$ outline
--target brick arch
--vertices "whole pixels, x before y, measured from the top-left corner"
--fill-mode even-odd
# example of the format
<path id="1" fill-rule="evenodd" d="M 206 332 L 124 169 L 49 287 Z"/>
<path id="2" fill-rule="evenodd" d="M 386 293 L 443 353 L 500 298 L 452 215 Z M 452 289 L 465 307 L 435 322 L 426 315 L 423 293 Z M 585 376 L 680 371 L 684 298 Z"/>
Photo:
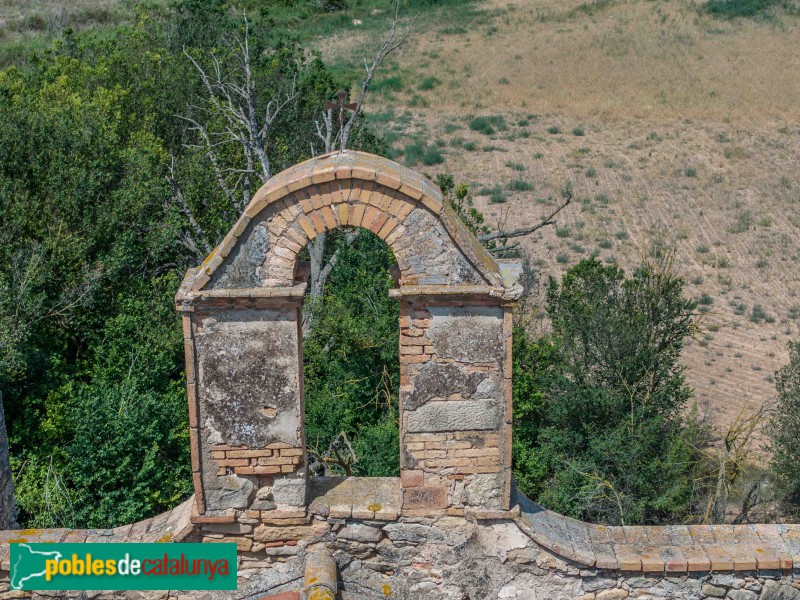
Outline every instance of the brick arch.
<path id="1" fill-rule="evenodd" d="M 400 286 L 438 285 L 503 287 L 500 269 L 488 253 L 466 229 L 444 199 L 439 189 L 426 178 L 392 161 L 364 153 L 350 151 L 322 156 L 297 165 L 273 177 L 256 194 L 234 227 L 194 274 L 189 290 L 196 292 L 203 290 L 291 286 L 294 280 L 298 253 L 307 243 L 318 235 L 342 226 L 355 226 L 370 230 L 386 242 L 395 254 L 401 273 Z"/>
<path id="2" fill-rule="evenodd" d="M 309 476 L 304 420 L 305 402 L 302 362 L 302 306 L 307 276 L 296 268 L 301 249 L 318 235 L 342 226 L 366 228 L 383 239 L 393 252 L 400 270 L 399 288 L 389 292 L 400 303 L 400 478 L 388 484 L 387 497 L 354 509 L 387 518 L 401 510 L 408 515 L 470 509 L 507 510 L 511 498 L 511 311 L 522 290 L 516 279 L 521 265 L 495 261 L 461 222 L 440 192 L 428 179 L 384 158 L 356 152 L 341 152 L 308 160 L 273 177 L 258 191 L 234 227 L 198 269 L 189 269 L 176 296 L 177 309 L 183 313 L 193 477 L 198 512 L 211 519 L 230 518 L 230 512 L 244 509 L 265 521 L 306 517 L 318 495 Z M 375 483 L 353 481 L 349 485 L 374 487 Z"/>

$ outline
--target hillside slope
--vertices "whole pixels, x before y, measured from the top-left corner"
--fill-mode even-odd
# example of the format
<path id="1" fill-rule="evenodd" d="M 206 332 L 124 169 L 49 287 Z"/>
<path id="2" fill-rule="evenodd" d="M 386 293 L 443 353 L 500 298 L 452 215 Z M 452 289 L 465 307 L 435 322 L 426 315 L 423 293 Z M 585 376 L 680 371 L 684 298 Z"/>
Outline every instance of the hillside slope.
<path id="1" fill-rule="evenodd" d="M 797 338 L 800 315 L 800 103 L 800 20 L 778 10 L 756 19 L 719 20 L 703 13 L 694 3 L 677 0 L 654 2 L 599 0 L 590 3 L 522 0 L 478 4 L 481 10 L 443 13 L 439 22 L 415 25 L 414 36 L 378 84 L 373 121 L 384 128 L 400 159 L 428 172 L 450 172 L 471 184 L 492 226 L 503 219 L 509 228 L 534 223 L 553 206 L 563 181 L 573 181 L 578 202 L 559 217 L 559 225 L 523 242 L 533 261 L 549 274 L 557 274 L 591 253 L 630 269 L 653 242 L 675 243 L 678 269 L 688 282 L 687 292 L 702 303 L 704 333 L 690 343 L 683 357 L 698 401 L 720 432 L 742 411 L 751 412 L 775 396 L 773 372 L 787 361 L 786 342 Z M 370 43 L 354 29 L 323 47 L 329 58 L 349 63 Z"/>

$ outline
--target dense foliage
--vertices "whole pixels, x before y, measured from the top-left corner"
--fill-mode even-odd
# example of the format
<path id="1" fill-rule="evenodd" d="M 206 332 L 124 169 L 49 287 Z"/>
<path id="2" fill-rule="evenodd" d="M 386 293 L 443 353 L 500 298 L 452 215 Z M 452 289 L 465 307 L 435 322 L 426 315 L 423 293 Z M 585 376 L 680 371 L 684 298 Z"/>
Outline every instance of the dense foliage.
<path id="1" fill-rule="evenodd" d="M 239 213 L 233 199 L 221 192 L 198 134 L 178 115 L 190 117 L 214 130 L 214 116 L 197 110 L 207 100 L 197 72 L 183 53 L 184 48 L 202 65 L 209 65 L 212 51 L 226 68 L 235 68 L 235 47 L 224 42 L 242 29 L 242 17 L 221 0 L 184 0 L 170 8 L 144 7 L 134 25 L 80 40 L 70 35 L 33 59 L 29 68 L 0 71 L 0 318 L 0 389 L 6 412 L 21 521 L 29 525 L 109 526 L 127 522 L 168 509 L 190 493 L 182 342 L 179 320 L 171 304 L 181 275 L 219 241 Z M 300 96 L 272 126 L 266 145 L 273 173 L 310 156 L 314 115 L 341 85 L 318 58 L 309 57 L 292 40 L 273 37 L 266 16 L 250 20 L 254 59 L 252 67 L 261 102 L 282 91 L 287 80 L 296 81 Z M 226 146 L 216 156 L 223 168 L 241 166 L 241 148 Z M 375 137 L 361 131 L 352 141 L 379 150 Z"/>
<path id="2" fill-rule="evenodd" d="M 682 283 L 663 262 L 644 263 L 628 279 L 619 267 L 588 258 L 569 270 L 560 283 L 551 279 L 545 298 L 553 333 L 531 341 L 521 327 L 515 331 L 514 349 L 515 475 L 518 487 L 550 508 L 578 518 L 611 523 L 654 523 L 678 519 L 691 511 L 694 483 L 693 471 L 699 460 L 695 428 L 685 420 L 685 409 L 692 392 L 685 382 L 679 357 L 685 338 L 693 332 L 693 304 L 682 296 Z"/>
<path id="3" fill-rule="evenodd" d="M 368 476 L 399 476 L 399 448 L 397 392 L 399 384 L 398 302 L 389 298 L 388 291 L 395 285 L 388 270 L 396 264 L 391 251 L 381 239 L 367 231 L 362 231 L 350 246 L 344 237 L 330 245 L 329 252 L 338 252 L 336 265 L 327 283 L 322 308 L 316 315 L 315 323 L 304 343 L 307 443 L 310 448 L 324 455 L 342 431 L 347 435 L 357 460 L 352 466 L 352 473 Z M 341 447 L 340 458 L 350 463 L 349 449 Z"/>

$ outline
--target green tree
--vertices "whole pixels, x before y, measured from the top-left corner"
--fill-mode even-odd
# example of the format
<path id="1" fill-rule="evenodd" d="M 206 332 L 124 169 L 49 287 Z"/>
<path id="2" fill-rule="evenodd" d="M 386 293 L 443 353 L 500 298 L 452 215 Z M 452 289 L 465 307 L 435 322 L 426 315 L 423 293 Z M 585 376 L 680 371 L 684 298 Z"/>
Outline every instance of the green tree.
<path id="1" fill-rule="evenodd" d="M 786 492 L 786 499 L 796 512 L 800 507 L 800 471 L 797 467 L 797 461 L 800 454 L 800 342 L 789 343 L 789 363 L 776 373 L 776 385 L 778 393 L 777 409 L 768 426 L 767 431 L 771 441 L 772 467 L 784 484 Z"/>
<path id="2" fill-rule="evenodd" d="M 352 243 L 340 236 L 328 251 L 338 253 L 336 263 L 326 283 L 321 308 L 315 319 L 315 325 L 304 342 L 304 365 L 307 439 L 309 447 L 324 455 L 340 433 L 344 432 L 351 442 L 357 461 L 353 466 L 353 473 L 371 476 L 396 476 L 399 472 L 399 446 L 397 392 L 399 385 L 399 304 L 389 298 L 388 291 L 395 285 L 389 270 L 397 264 L 389 247 L 371 232 L 362 230 Z"/>
<path id="3" fill-rule="evenodd" d="M 552 334 L 531 341 L 522 327 L 515 330 L 514 365 L 515 432 L 514 451 L 515 476 L 522 491 L 554 509 L 578 518 L 611 523 L 654 523 L 677 519 L 689 512 L 693 496 L 693 472 L 700 458 L 694 448 L 696 429 L 685 421 L 684 410 L 691 395 L 679 359 L 685 338 L 694 331 L 693 303 L 682 296 L 683 281 L 672 273 L 669 262 L 646 262 L 627 279 L 619 266 L 605 266 L 592 257 L 567 271 L 560 284 L 551 278 L 547 294 L 547 313 L 552 323 Z"/>
<path id="4" fill-rule="evenodd" d="M 187 115 L 202 96 L 202 83 L 183 50 L 198 56 L 225 51 L 224 37 L 240 26 L 240 17 L 227 9 L 228 3 L 215 0 L 183 0 L 166 6 L 142 5 L 132 25 L 81 37 L 69 34 L 33 58 L 27 68 L 0 70 L 0 315 L 0 390 L 4 403 L 20 521 L 35 526 L 109 526 L 153 515 L 175 504 L 189 493 L 187 426 L 180 319 L 171 306 L 180 277 L 218 243 L 238 214 L 238 209 L 218 186 L 196 132 L 175 115 Z M 255 15 L 252 26 L 259 33 L 255 76 L 268 94 L 287 79 L 297 81 L 298 101 L 273 124 L 267 148 L 275 171 L 310 156 L 314 114 L 341 84 L 318 58 L 307 56 L 297 44 L 270 34 L 268 19 Z M 353 146 L 381 150 L 380 140 L 363 128 L 354 132 Z M 239 168 L 241 157 L 234 149 L 219 154 L 224 168 Z"/>

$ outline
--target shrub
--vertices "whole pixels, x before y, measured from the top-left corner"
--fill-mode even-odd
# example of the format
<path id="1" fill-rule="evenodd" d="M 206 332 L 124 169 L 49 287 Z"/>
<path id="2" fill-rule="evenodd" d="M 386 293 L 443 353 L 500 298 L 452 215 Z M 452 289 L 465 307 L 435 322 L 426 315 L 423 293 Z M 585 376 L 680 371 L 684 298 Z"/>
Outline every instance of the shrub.
<path id="1" fill-rule="evenodd" d="M 405 156 L 405 161 L 407 165 L 414 165 L 420 163 L 425 155 L 426 149 L 424 144 L 418 140 L 406 145 L 404 152 Z"/>
<path id="2" fill-rule="evenodd" d="M 508 183 L 508 190 L 518 192 L 530 191 L 534 189 L 533 184 L 523 180 L 519 179 L 515 179 Z"/>
<path id="3" fill-rule="evenodd" d="M 620 240 L 626 240 L 629 238 L 629 234 L 625 231 L 619 231 L 614 234 L 617 239 Z"/>
<path id="4" fill-rule="evenodd" d="M 470 129 L 477 131 L 486 135 L 491 135 L 498 131 L 504 131 L 508 128 L 503 116 L 497 115 L 498 116 L 481 117 L 477 117 L 471 120 L 469 124 Z"/>
<path id="5" fill-rule="evenodd" d="M 510 161 L 505 164 L 506 167 L 519 172 L 525 171 L 526 167 L 523 164 Z"/>
<path id="6" fill-rule="evenodd" d="M 565 227 L 556 227 L 555 232 L 558 238 L 569 238 L 570 236 L 570 231 L 568 227 L 564 226 Z"/>
<path id="7" fill-rule="evenodd" d="M 491 135 L 495 133 L 495 130 L 487 118 L 481 117 L 475 117 L 469 124 L 470 129 L 484 134 L 485 135 Z"/>
<path id="8" fill-rule="evenodd" d="M 440 151 L 435 146 L 431 146 L 426 149 L 422 160 L 424 165 L 431 166 L 443 163 L 444 159 Z"/>
<path id="9" fill-rule="evenodd" d="M 569 263 L 570 259 L 569 255 L 565 253 L 561 253 L 557 254 L 556 259 L 557 263 L 561 264 L 565 264 Z"/>
<path id="10" fill-rule="evenodd" d="M 796 511 L 800 506 L 800 471 L 797 467 L 797 459 L 800 454 L 800 343 L 790 343 L 789 348 L 790 362 L 776 373 L 776 386 L 778 394 L 777 409 L 766 430 L 771 441 L 772 467 L 786 488 L 786 500 L 793 505 Z"/>
<path id="11" fill-rule="evenodd" d="M 685 176 L 688 177 L 692 178 L 697 177 L 697 169 L 693 167 L 686 167 L 684 171 Z"/>
<path id="12" fill-rule="evenodd" d="M 719 18 L 724 18 L 728 19 L 759 16 L 776 3 L 776 0 L 709 0 L 704 7 L 705 12 Z"/>
<path id="13" fill-rule="evenodd" d="M 594 178 L 596 177 L 598 173 L 595 167 L 590 167 L 586 170 L 585 174 L 587 178 Z"/>
<path id="14" fill-rule="evenodd" d="M 609 249 L 613 247 L 613 242 L 609 239 L 603 239 L 598 242 L 598 247 L 599 247 L 603 249 Z"/>
<path id="15" fill-rule="evenodd" d="M 489 200 L 491 204 L 501 204 L 506 202 L 506 197 L 499 185 L 495 185 L 491 190 L 489 196 Z"/>
<path id="16" fill-rule="evenodd" d="M 754 323 L 760 323 L 765 322 L 770 323 L 774 322 L 774 318 L 769 315 L 759 303 L 753 306 L 750 316 L 750 321 Z"/>
<path id="17" fill-rule="evenodd" d="M 438 78 L 431 76 L 426 78 L 422 81 L 418 87 L 418 89 L 422 91 L 426 91 L 431 90 L 439 86 L 441 82 Z"/>
<path id="18" fill-rule="evenodd" d="M 750 229 L 752 225 L 753 221 L 753 214 L 750 210 L 746 210 L 739 213 L 736 217 L 735 223 L 731 228 L 731 233 L 742 233 Z"/>
<path id="19" fill-rule="evenodd" d="M 584 136 L 585 132 L 583 128 L 581 127 L 575 127 L 572 131 L 573 135 L 580 137 Z"/>
<path id="20" fill-rule="evenodd" d="M 561 133 L 561 131 L 560 127 L 556 126 L 550 126 L 547 130 L 548 133 L 554 135 Z"/>
<path id="21" fill-rule="evenodd" d="M 732 305 L 735 314 L 740 316 L 744 314 L 745 313 L 747 309 L 747 305 L 745 303 L 739 302 L 734 302 Z"/>
<path id="22" fill-rule="evenodd" d="M 713 304 L 713 299 L 709 294 L 705 293 L 698 297 L 697 301 L 695 302 L 699 305 L 707 306 Z"/>
<path id="23" fill-rule="evenodd" d="M 403 88 L 403 82 L 401 76 L 391 76 L 377 81 L 373 83 L 372 88 L 374 91 L 382 94 L 386 94 L 392 92 L 400 92 Z"/>

